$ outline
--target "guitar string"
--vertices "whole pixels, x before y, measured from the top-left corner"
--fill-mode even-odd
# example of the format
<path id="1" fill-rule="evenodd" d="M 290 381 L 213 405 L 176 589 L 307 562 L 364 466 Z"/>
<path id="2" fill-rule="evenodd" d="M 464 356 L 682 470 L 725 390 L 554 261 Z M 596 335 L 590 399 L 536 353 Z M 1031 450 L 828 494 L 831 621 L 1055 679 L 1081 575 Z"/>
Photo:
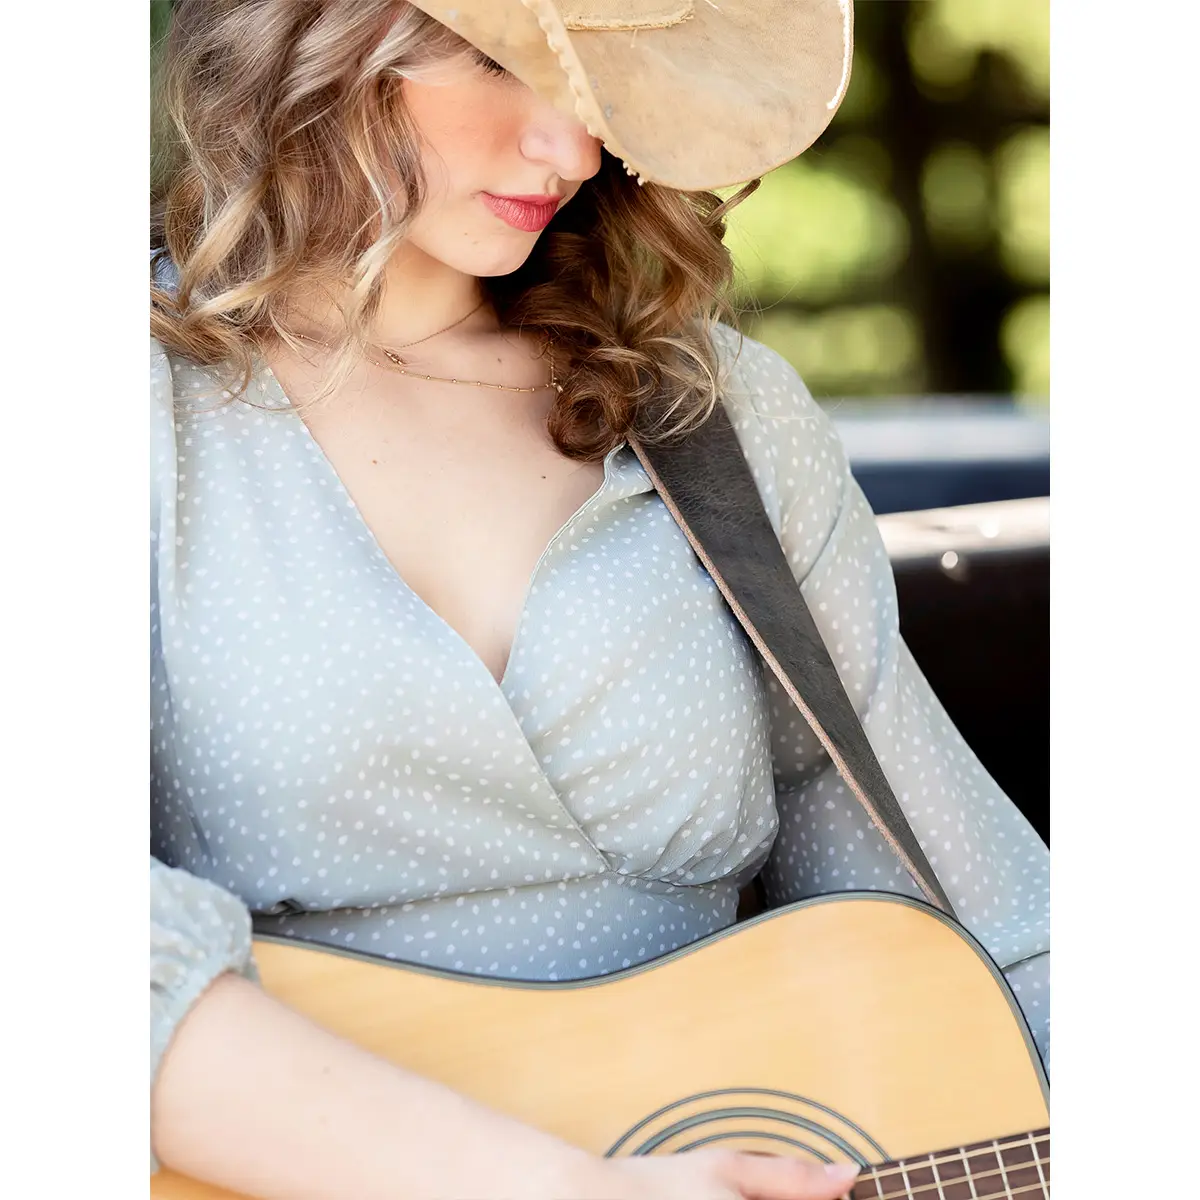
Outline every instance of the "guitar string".
<path id="1" fill-rule="evenodd" d="M 1039 1152 L 1050 1139 L 1049 1131 L 1035 1131 L 1030 1133 L 991 1143 L 979 1143 L 969 1147 L 956 1147 L 951 1150 L 931 1153 L 924 1158 L 941 1163 L 956 1161 L 963 1154 L 994 1153 L 993 1147 L 999 1151 L 1024 1148 L 1032 1144 L 1035 1150 Z M 910 1162 L 918 1161 L 910 1158 L 903 1160 L 895 1160 L 895 1164 L 879 1164 L 878 1170 L 898 1171 L 899 1161 Z"/>
<path id="2" fill-rule="evenodd" d="M 1004 1193 L 1006 1200 L 1011 1200 L 1012 1194 L 1004 1163 L 1003 1155 L 998 1148 L 998 1143 L 994 1141 L 992 1145 L 997 1146 L 997 1152 L 996 1156 L 999 1163 L 999 1170 L 1002 1178 L 1004 1189 Z"/>
<path id="3" fill-rule="evenodd" d="M 971 1200 L 979 1200 L 971 1175 L 971 1165 L 965 1148 L 960 1148 L 960 1157 L 964 1170 L 964 1174 L 967 1181 L 970 1192 Z"/>
<path id="4" fill-rule="evenodd" d="M 974 1193 L 978 1200 L 1004 1200 L 1038 1190 L 1045 1199 L 1049 1197 L 1049 1183 L 1036 1183 L 998 1192 Z M 864 1200 L 919 1200 L 924 1196 L 932 1196 L 931 1185 L 921 1185 L 914 1191 L 880 1193 L 872 1197 L 865 1197 Z M 967 1182 L 962 1179 L 945 1181 L 951 1183 Z M 852 1195 L 857 1194 L 857 1185 Z"/>
<path id="5" fill-rule="evenodd" d="M 946 1200 L 942 1187 L 942 1183 L 937 1166 L 936 1155 L 932 1153 L 928 1155 L 937 1192 L 938 1200 Z M 1038 1152 L 1035 1147 L 1035 1157 Z"/>
<path id="6" fill-rule="evenodd" d="M 890 1183 L 896 1182 L 895 1178 L 898 1174 L 907 1187 L 907 1168 L 923 1168 L 928 1166 L 933 1168 L 936 1183 L 938 1178 L 937 1165 L 958 1159 L 935 1159 L 931 1156 L 928 1162 L 912 1160 L 904 1160 L 905 1165 L 878 1171 L 869 1169 L 861 1174 L 861 1178 Z M 1039 1173 L 1039 1178 L 1045 1179 L 1040 1167 L 1050 1165 L 1050 1157 L 1034 1159 L 1018 1163 L 1008 1163 L 990 1170 L 972 1172 L 969 1177 L 974 1180 L 981 1180 L 1004 1174 L 1004 1165 L 1010 1170 L 1019 1170 L 1023 1168 L 1036 1167 Z M 946 1184 L 963 1182 L 968 1176 L 943 1179 L 939 1182 Z M 966 1168 L 970 1171 L 970 1162 L 965 1162 Z M 982 1196 L 976 1200 L 985 1200 Z M 901 1196 L 905 1193 L 894 1193 Z"/>
<path id="7" fill-rule="evenodd" d="M 1004 1200 L 1033 1191 L 1039 1191 L 1043 1197 L 1049 1197 L 1049 1183 L 1044 1181 L 1023 1186 L 1014 1189 L 1008 1186 L 1006 1180 L 1003 1191 L 976 1192 L 972 1189 L 978 1200 Z M 879 1192 L 873 1197 L 865 1197 L 864 1200 L 919 1200 L 923 1197 L 931 1199 L 936 1193 L 937 1184 L 920 1184 L 914 1188 L 910 1186 L 901 1191 Z M 973 1182 L 964 1177 L 942 1182 L 947 1185 Z M 870 1183 L 870 1177 L 860 1177 L 860 1184 L 864 1179 Z M 984 1177 L 977 1175 L 976 1180 Z M 999 1172 L 990 1172 L 994 1175 Z M 1033 1164 L 1020 1164 L 1024 1166 Z"/>
<path id="8" fill-rule="evenodd" d="M 935 1191 L 946 1184 L 971 1182 L 976 1183 L 1001 1175 L 1004 1186 L 1008 1187 L 1008 1179 L 1002 1168 L 986 1171 L 977 1171 L 969 1177 L 962 1174 L 953 1180 L 937 1180 L 937 1169 L 935 1164 L 934 1169 L 935 1180 L 931 1183 L 920 1183 L 916 1185 L 923 1192 L 929 1192 L 931 1187 Z M 1042 1172 L 1042 1167 L 1050 1165 L 1050 1158 L 1034 1158 L 1030 1163 L 1008 1163 L 1009 1171 L 1018 1171 L 1035 1165 L 1042 1184 L 1033 1184 L 1034 1187 L 1049 1187 Z M 872 1196 L 871 1200 L 893 1200 L 894 1196 L 903 1196 L 912 1195 L 912 1185 L 908 1180 L 907 1170 L 902 1177 L 905 1189 L 900 1192 L 883 1192 L 876 1196 Z M 864 1181 L 880 1182 L 880 1176 L 865 1171 L 858 1177 Z M 906 1159 L 907 1164 L 915 1171 L 927 1164 L 911 1159 Z M 993 1194 L 1001 1197 L 1008 1194 L 1003 1192 L 997 1192 Z M 978 1196 L 978 1200 L 989 1200 L 988 1196 Z M 890 1171 L 889 1174 L 896 1175 L 899 1171 Z"/>
<path id="9" fill-rule="evenodd" d="M 928 1165 L 940 1165 L 958 1161 L 965 1156 L 986 1153 L 997 1153 L 1009 1149 L 1024 1148 L 1032 1143 L 1036 1154 L 1043 1148 L 1039 1143 L 1049 1143 L 1049 1134 L 1031 1133 L 1002 1142 L 986 1143 L 972 1148 L 960 1147 L 950 1151 L 936 1152 L 927 1156 Z M 882 1164 L 871 1171 L 880 1178 L 900 1173 L 899 1161 L 896 1165 Z M 1029 1164 L 1019 1163 L 1007 1164 L 1014 1168 Z M 916 1163 L 916 1160 L 906 1159 L 900 1161 Z M 923 1159 L 919 1165 L 927 1165 Z"/>
<path id="10" fill-rule="evenodd" d="M 1044 1186 L 1047 1182 L 1041 1168 L 1042 1166 L 1039 1156 L 1040 1152 L 1034 1140 L 1034 1136 L 1032 1133 L 1028 1135 L 1030 1145 L 1033 1151 L 1034 1158 L 1038 1171 L 1039 1179 Z"/>

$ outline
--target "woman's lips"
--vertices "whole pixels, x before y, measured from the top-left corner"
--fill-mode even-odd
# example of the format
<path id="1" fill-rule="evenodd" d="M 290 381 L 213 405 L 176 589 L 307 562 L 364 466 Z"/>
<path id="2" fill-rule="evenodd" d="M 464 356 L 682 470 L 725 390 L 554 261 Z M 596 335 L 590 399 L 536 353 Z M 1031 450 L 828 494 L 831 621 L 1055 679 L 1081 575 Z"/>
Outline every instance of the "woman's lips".
<path id="1" fill-rule="evenodd" d="M 539 203 L 504 197 L 499 197 L 485 192 L 480 195 L 484 203 L 501 219 L 514 228 L 528 232 L 535 232 L 545 228 L 555 214 L 560 202 L 558 198 Z"/>

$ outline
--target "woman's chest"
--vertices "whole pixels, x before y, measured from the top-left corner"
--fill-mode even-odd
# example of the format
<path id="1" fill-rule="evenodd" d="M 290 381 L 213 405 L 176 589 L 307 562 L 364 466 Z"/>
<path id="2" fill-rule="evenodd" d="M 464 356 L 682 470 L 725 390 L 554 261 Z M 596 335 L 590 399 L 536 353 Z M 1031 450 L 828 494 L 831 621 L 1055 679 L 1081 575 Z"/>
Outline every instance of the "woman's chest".
<path id="1" fill-rule="evenodd" d="M 343 882 L 312 877 L 310 898 L 371 894 L 366 878 L 393 894 L 399 854 L 415 895 L 486 877 L 516 885 L 554 872 L 610 869 L 683 882 L 701 881 L 753 848 L 774 826 L 763 682 L 752 650 L 630 453 L 613 456 L 597 494 L 568 520 L 533 571 L 501 685 L 462 638 L 399 577 L 337 479 L 293 427 L 256 425 L 181 438 L 179 499 L 157 569 L 159 606 L 154 695 L 159 808 L 179 839 L 201 830 L 211 850 L 219 838 L 239 846 L 237 883 L 266 901 L 319 853 L 331 852 Z"/>
<path id="2" fill-rule="evenodd" d="M 757 659 L 711 581 L 628 448 L 611 453 L 595 479 L 545 508 L 539 531 L 517 543 L 500 532 L 506 511 L 529 513 L 524 503 L 458 479 L 470 499 L 446 506 L 457 487 L 409 465 L 412 479 L 362 485 L 369 512 L 379 513 L 377 534 L 319 446 L 291 415 L 263 414 L 180 428 L 174 510 L 165 521 L 157 565 L 162 651 L 177 686 L 252 689 L 285 708 L 313 688 L 326 697 L 375 683 L 435 706 L 439 673 L 453 668 L 459 702 L 499 693 L 519 713 L 566 714 L 601 687 L 635 688 L 629 710 L 640 716 L 643 694 L 659 706 L 677 697 L 729 699 L 729 690 L 747 670 L 758 681 Z M 499 683 L 461 636 L 395 568 L 389 549 L 420 576 L 425 562 L 457 557 L 443 554 L 421 558 L 400 544 L 410 539 L 435 548 L 439 538 L 466 538 L 480 548 L 476 563 L 493 564 L 469 510 L 504 544 L 510 574 L 520 574 L 519 612 L 508 672 Z M 479 593 L 491 590 L 492 575 L 479 567 L 464 576 Z M 527 547 L 532 561 L 512 567 L 519 546 Z"/>
<path id="3" fill-rule="evenodd" d="M 600 488 L 604 478 L 603 464 L 569 461 L 548 442 L 542 420 L 522 419 L 521 414 L 488 414 L 488 421 L 422 421 L 419 414 L 373 414 L 368 410 L 354 419 L 322 420 L 319 415 L 308 421 L 309 431 L 383 554 L 405 587 L 464 640 L 496 681 L 503 677 L 531 577 L 552 539 Z"/>

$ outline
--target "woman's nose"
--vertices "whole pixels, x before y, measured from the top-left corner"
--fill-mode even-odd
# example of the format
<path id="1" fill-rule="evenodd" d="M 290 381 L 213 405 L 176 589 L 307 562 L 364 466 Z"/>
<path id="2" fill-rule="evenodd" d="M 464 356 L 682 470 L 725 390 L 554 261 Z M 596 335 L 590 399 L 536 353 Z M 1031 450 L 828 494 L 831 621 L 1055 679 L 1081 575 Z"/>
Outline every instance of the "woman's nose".
<path id="1" fill-rule="evenodd" d="M 574 182 L 581 182 L 595 175 L 599 170 L 601 159 L 601 141 L 588 133 L 583 123 L 576 118 L 563 113 L 547 104 L 542 104 L 522 135 L 522 153 L 528 158 L 551 165 L 562 179 Z"/>

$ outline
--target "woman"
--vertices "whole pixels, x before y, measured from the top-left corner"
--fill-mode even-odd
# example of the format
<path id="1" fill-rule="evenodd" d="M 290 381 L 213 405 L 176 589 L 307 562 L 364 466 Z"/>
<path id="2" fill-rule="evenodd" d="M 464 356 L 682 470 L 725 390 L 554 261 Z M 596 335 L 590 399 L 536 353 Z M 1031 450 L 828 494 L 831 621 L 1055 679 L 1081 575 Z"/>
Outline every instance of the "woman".
<path id="1" fill-rule="evenodd" d="M 250 927 L 437 966 L 521 980 L 601 975 L 655 957 L 733 923 L 740 889 L 760 874 L 771 905 L 840 889 L 914 889 L 781 692 L 765 685 L 755 656 L 625 441 L 688 429 L 725 403 L 780 538 L 891 782 L 959 913 L 1006 971 L 1046 1052 L 1046 851 L 958 737 L 900 641 L 889 562 L 832 429 L 787 363 L 720 321 L 730 272 L 719 199 L 701 188 L 748 179 L 802 151 L 828 120 L 846 84 L 849 11 L 832 0 L 770 5 L 490 0 L 452 6 L 384 0 L 182 0 L 167 57 L 168 99 L 179 142 L 158 230 L 150 357 L 154 438 L 152 949 L 154 1151 L 163 1164 L 251 1195 L 290 1197 L 835 1197 L 850 1180 L 795 1161 L 708 1150 L 662 1159 L 599 1160 L 347 1046 L 266 996 L 254 983 Z"/>

